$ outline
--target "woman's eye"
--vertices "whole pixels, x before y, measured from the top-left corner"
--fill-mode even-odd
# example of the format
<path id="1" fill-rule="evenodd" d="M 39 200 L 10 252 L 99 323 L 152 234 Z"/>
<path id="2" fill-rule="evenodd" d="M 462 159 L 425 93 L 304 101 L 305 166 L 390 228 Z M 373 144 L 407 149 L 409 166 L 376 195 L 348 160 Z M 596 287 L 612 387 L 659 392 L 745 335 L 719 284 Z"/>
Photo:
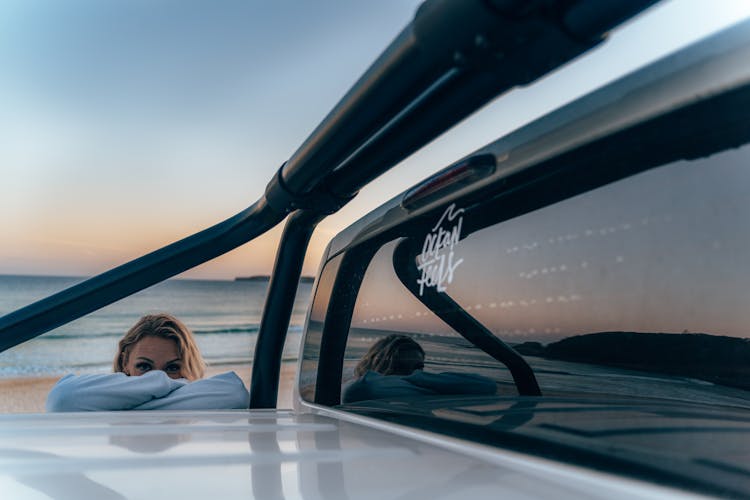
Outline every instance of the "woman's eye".
<path id="1" fill-rule="evenodd" d="M 180 371 L 180 365 L 171 364 L 167 366 L 165 370 L 167 372 L 175 373 Z"/>
<path id="2" fill-rule="evenodd" d="M 148 371 L 152 369 L 151 365 L 147 363 L 140 363 L 136 364 L 136 369 L 140 371 L 140 372 L 144 372 Z"/>

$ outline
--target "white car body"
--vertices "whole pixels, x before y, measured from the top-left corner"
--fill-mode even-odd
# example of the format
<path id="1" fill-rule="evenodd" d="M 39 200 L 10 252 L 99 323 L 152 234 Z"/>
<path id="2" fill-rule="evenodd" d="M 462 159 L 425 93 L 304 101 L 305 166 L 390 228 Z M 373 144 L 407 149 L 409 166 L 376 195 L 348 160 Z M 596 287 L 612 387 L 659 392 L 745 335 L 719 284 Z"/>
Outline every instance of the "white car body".
<path id="1" fill-rule="evenodd" d="M 489 498 L 636 498 L 693 497 L 687 493 L 508 451 L 468 444 L 462 441 L 327 410 L 304 407 L 307 412 L 274 410 L 177 412 L 173 411 L 72 413 L 67 414 L 5 415 L 0 418 L 0 493 L 4 499 L 71 498 L 97 500 L 152 497 L 245 499 L 296 498 L 304 499 L 387 498 L 438 498 L 442 499 Z"/>
<path id="2" fill-rule="evenodd" d="M 112 499 L 127 498 L 224 499 L 243 498 L 407 499 L 562 498 L 694 498 L 705 493 L 641 477 L 635 466 L 631 474 L 619 474 L 610 467 L 584 466 L 544 452 L 526 453 L 515 447 L 484 443 L 480 437 L 472 440 L 374 417 L 334 404 L 328 406 L 314 402 L 303 390 L 311 387 L 314 370 L 305 368 L 301 359 L 293 410 L 102 412 L 0 416 L 0 499 Z M 500 156 L 500 167 L 486 184 L 522 170 L 534 161 L 540 161 L 663 114 L 750 82 L 747 44 L 738 49 L 730 36 L 731 56 L 716 62 L 708 45 L 686 56 L 673 58 L 669 66 L 655 65 L 614 85 L 578 106 L 572 104 L 551 118 L 495 144 L 497 151 L 505 148 L 513 154 Z M 611 411 L 612 418 L 600 425 L 605 431 L 625 422 L 649 432 L 632 438 L 628 433 L 595 443 L 593 452 L 624 449 L 647 442 L 655 447 L 646 457 L 655 463 L 671 455 L 691 463 L 667 436 L 651 431 L 670 425 L 652 400 L 636 400 L 630 403 L 521 396 L 498 397 L 493 411 L 512 413 L 513 405 L 523 400 L 534 402 L 520 432 L 545 430 L 545 415 L 577 411 L 569 434 L 577 438 L 601 411 Z M 716 478 L 747 476 L 745 457 L 750 446 L 746 438 L 747 409 L 727 398 L 720 409 L 674 401 L 667 409 L 679 418 L 680 440 L 699 432 L 714 432 L 708 439 L 734 450 L 735 469 L 716 467 Z M 331 242 L 323 261 L 351 246 L 368 227 L 389 229 L 388 210 L 399 208 L 401 197 L 371 213 Z M 696 392 L 712 385 L 709 381 L 680 380 Z M 476 402 L 461 406 L 456 403 L 447 410 L 458 414 Z M 717 68 L 721 70 L 720 78 L 712 78 Z M 432 210 L 438 202 L 418 210 Z M 304 336 L 301 357 L 306 353 Z"/>

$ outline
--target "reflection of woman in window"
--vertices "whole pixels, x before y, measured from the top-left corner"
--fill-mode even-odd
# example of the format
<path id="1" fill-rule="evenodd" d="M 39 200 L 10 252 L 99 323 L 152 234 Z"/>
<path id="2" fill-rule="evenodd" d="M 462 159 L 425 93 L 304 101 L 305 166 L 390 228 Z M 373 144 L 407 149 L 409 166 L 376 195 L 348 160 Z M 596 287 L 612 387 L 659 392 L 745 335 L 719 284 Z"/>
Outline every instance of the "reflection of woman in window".
<path id="1" fill-rule="evenodd" d="M 393 334 L 377 341 L 368 351 L 355 368 L 354 373 L 356 377 L 362 377 L 370 370 L 385 375 L 409 375 L 416 370 L 423 370 L 425 354 L 421 346 L 409 336 Z"/>
<path id="2" fill-rule="evenodd" d="M 143 316 L 125 335 L 120 341 L 114 361 L 112 374 L 66 375 L 53 388 L 48 396 L 46 406 L 48 411 L 69 411 L 179 409 L 187 410 L 204 409 L 246 408 L 248 404 L 248 393 L 239 377 L 233 371 L 202 380 L 205 364 L 190 330 L 176 318 L 166 313 Z"/>
<path id="3" fill-rule="evenodd" d="M 354 373 L 357 378 L 343 388 L 342 403 L 348 403 L 365 400 L 413 396 L 459 394 L 490 395 L 496 393 L 496 385 L 494 381 L 485 377 L 473 374 L 455 373 L 427 373 L 423 371 L 425 355 L 423 348 L 411 338 L 404 335 L 392 334 L 374 343 L 355 368 Z"/>

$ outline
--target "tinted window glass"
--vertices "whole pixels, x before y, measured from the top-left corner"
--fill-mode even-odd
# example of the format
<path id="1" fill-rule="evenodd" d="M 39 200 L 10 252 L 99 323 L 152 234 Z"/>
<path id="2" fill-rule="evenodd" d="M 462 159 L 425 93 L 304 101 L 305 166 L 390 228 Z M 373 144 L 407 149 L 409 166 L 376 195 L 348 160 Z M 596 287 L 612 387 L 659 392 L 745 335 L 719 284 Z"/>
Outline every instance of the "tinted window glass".
<path id="1" fill-rule="evenodd" d="M 340 256 L 330 260 L 321 272 L 311 307 L 302 350 L 299 378 L 299 389 L 301 395 L 304 399 L 313 402 L 315 395 L 315 383 L 320 353 L 323 326 L 330 297 L 335 278 L 341 262 Z"/>
<path id="2" fill-rule="evenodd" d="M 713 403 L 748 405 L 750 342 L 746 341 L 750 314 L 747 289 L 750 284 L 750 210 L 746 202 L 750 197 L 749 146 L 692 161 L 680 161 L 639 174 L 511 220 L 493 224 L 494 215 L 479 207 L 450 206 L 435 218 L 433 226 L 382 246 L 368 268 L 354 309 L 343 374 L 344 387 L 356 379 L 355 368 L 370 347 L 392 333 L 409 335 L 424 351 L 424 373 L 473 373 L 495 381 L 498 395 L 517 394 L 511 372 L 490 350 L 477 348 L 467 338 L 477 328 L 514 347 L 532 369 L 543 395 L 643 396 Z M 426 382 L 414 394 L 434 395 L 443 393 Z M 380 396 L 408 394 L 390 387 L 391 379 Z M 465 331 L 458 331 L 450 313 L 463 319 Z M 367 391 L 347 400 L 352 402 L 379 394 Z M 399 260 L 399 247 L 410 247 L 408 258 Z M 481 229 L 466 233 L 469 220 Z"/>

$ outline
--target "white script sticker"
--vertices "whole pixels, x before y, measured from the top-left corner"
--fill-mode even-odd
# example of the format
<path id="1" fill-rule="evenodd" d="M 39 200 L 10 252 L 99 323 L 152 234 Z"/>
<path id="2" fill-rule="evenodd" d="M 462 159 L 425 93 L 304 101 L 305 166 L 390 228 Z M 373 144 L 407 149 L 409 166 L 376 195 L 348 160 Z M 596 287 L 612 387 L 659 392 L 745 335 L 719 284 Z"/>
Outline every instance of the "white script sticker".
<path id="1" fill-rule="evenodd" d="M 425 238 L 421 253 L 419 257 L 417 269 L 421 272 L 421 276 L 418 280 L 420 297 L 423 294 L 425 287 L 435 287 L 438 292 L 446 292 L 448 284 L 452 282 L 455 270 L 462 263 L 464 259 L 456 259 L 454 253 L 454 247 L 460 240 L 464 209 L 456 209 L 455 204 L 451 204 L 445 211 L 431 231 Z"/>

